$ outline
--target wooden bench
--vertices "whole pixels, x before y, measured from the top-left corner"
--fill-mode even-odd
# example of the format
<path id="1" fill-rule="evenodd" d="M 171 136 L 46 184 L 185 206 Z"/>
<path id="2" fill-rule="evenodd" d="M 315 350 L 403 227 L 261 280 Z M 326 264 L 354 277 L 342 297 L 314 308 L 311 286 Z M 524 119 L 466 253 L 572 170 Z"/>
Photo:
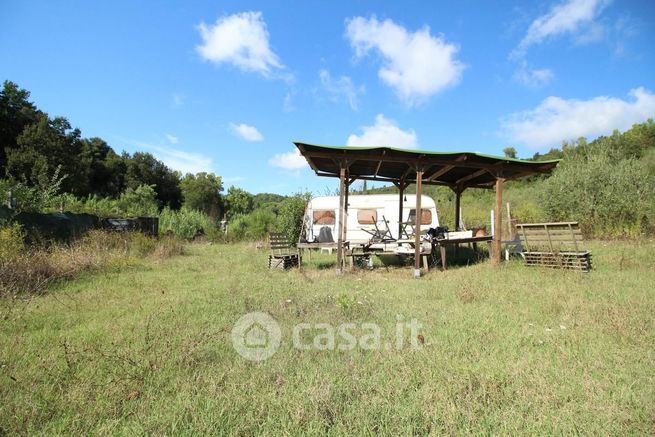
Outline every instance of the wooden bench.
<path id="1" fill-rule="evenodd" d="M 268 267 L 271 268 L 287 269 L 293 267 L 300 267 L 301 258 L 298 249 L 294 245 L 286 234 L 282 233 L 269 233 L 269 243 L 271 251 L 268 260 Z"/>
<path id="2" fill-rule="evenodd" d="M 591 251 L 584 249 L 584 240 L 577 222 L 561 222 L 557 223 L 543 223 L 517 224 L 516 229 L 522 248 L 521 254 L 528 266 L 540 266 L 545 267 L 578 270 L 587 273 L 591 268 Z"/>

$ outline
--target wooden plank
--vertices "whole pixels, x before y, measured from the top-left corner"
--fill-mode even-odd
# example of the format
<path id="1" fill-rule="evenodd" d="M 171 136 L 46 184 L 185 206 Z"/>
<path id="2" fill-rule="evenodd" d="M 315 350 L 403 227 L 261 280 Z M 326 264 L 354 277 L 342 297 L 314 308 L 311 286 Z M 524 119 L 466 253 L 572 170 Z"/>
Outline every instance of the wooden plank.
<path id="1" fill-rule="evenodd" d="M 581 233 L 576 233 L 572 234 L 568 232 L 561 232 L 557 231 L 548 233 L 544 232 L 526 231 L 521 230 L 521 235 L 526 235 L 531 238 L 546 239 L 551 238 L 555 238 L 566 239 L 573 242 L 573 239 L 580 240 L 578 241 L 585 239 Z"/>
<path id="2" fill-rule="evenodd" d="M 559 236 L 551 237 L 549 240 L 547 236 L 537 236 L 529 235 L 527 236 L 522 234 L 518 237 L 522 240 L 526 239 L 528 236 L 531 243 L 536 242 L 546 242 L 550 241 L 557 242 L 568 242 L 572 244 L 576 241 L 579 242 L 585 241 L 581 238 L 570 239 L 572 238 L 565 236 Z"/>
<path id="3" fill-rule="evenodd" d="M 536 237 L 542 237 L 546 238 L 549 236 L 553 237 L 555 236 L 559 237 L 561 236 L 566 238 L 571 239 L 571 235 L 572 236 L 579 239 L 584 237 L 581 232 L 574 232 L 572 233 L 568 231 L 558 231 L 560 230 L 551 231 L 547 233 L 542 231 L 528 230 L 522 230 L 524 234 Z"/>
<path id="4" fill-rule="evenodd" d="M 568 225 L 570 224 L 576 226 L 580 223 L 576 222 L 546 222 L 544 223 L 525 223 L 517 224 L 517 226 L 526 227 L 537 227 L 541 228 L 545 225 L 552 226 L 559 226 Z"/>

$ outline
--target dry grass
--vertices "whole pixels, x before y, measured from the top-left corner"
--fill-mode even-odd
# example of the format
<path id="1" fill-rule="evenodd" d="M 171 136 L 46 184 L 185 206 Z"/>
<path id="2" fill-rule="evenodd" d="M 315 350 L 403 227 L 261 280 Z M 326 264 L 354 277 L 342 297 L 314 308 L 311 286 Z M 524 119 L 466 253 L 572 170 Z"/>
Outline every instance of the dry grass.
<path id="1" fill-rule="evenodd" d="M 57 245 L 47 248 L 27 248 L 17 252 L 11 257 L 0 261 L 0 296 L 34 295 L 44 293 L 50 284 L 56 281 L 73 278 L 81 273 L 124 265 L 128 265 L 138 259 L 149 256 L 159 260 L 183 253 L 183 243 L 173 238 L 167 237 L 157 240 L 140 234 L 93 231 L 70 245 Z"/>

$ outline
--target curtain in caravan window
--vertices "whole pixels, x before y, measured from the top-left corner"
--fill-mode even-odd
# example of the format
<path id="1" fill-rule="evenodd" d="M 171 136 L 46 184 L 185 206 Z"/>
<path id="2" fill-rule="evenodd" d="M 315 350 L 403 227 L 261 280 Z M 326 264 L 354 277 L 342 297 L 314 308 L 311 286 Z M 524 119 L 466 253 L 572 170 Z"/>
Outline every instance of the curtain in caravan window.
<path id="1" fill-rule="evenodd" d="M 336 221 L 335 217 L 336 217 L 334 210 L 314 210 L 313 213 L 313 224 L 318 225 L 334 225 Z"/>
<path id="2" fill-rule="evenodd" d="M 357 219 L 359 224 L 373 224 L 377 223 L 377 209 L 361 209 L 357 211 Z"/>
<path id="3" fill-rule="evenodd" d="M 432 222 L 432 214 L 430 209 L 421 209 L 421 225 L 425 225 L 433 223 Z M 415 209 L 411 209 L 409 215 L 408 221 L 412 223 L 415 219 L 416 215 L 416 211 Z"/>

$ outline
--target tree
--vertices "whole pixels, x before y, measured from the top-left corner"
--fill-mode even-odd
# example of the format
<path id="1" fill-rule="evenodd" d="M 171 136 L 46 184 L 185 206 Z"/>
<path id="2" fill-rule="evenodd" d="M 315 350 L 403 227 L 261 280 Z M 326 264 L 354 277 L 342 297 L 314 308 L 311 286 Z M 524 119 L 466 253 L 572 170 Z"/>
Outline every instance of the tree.
<path id="1" fill-rule="evenodd" d="M 123 157 L 126 163 L 126 184 L 127 188 L 135 188 L 141 185 L 154 185 L 154 189 L 157 194 L 157 198 L 162 206 L 168 206 L 173 209 L 179 209 L 182 202 L 182 196 L 179 184 L 179 175 L 149 153 L 137 152 L 130 157 L 128 153 L 124 153 Z"/>
<path id="2" fill-rule="evenodd" d="M 180 186 L 183 199 L 183 205 L 187 208 L 203 212 L 217 219 L 222 211 L 222 202 L 221 193 L 223 190 L 222 178 L 212 173 L 200 172 L 195 175 L 188 173 L 180 182 Z"/>
<path id="3" fill-rule="evenodd" d="M 253 209 L 258 209 L 271 203 L 278 204 L 284 200 L 285 196 L 279 194 L 269 193 L 260 193 L 253 195 Z"/>
<path id="4" fill-rule="evenodd" d="M 33 186 L 46 184 L 52 177 L 56 169 L 60 169 L 61 175 L 65 177 L 61 187 L 64 192 L 68 192 L 78 195 L 86 195 L 88 191 L 87 171 L 81 157 L 82 145 L 79 129 L 73 129 L 67 119 L 60 117 L 50 119 L 44 112 L 37 115 L 37 122 L 26 126 L 16 140 L 16 148 L 7 149 L 6 164 L 6 172 L 9 176 Z"/>
<path id="5" fill-rule="evenodd" d="M 503 150 L 505 157 L 516 159 L 517 157 L 517 152 L 515 148 L 513 147 L 505 147 Z"/>
<path id="6" fill-rule="evenodd" d="M 82 139 L 82 149 L 80 163 L 86 171 L 86 177 L 88 184 L 87 190 L 89 195 L 95 195 L 103 197 L 116 197 L 125 190 L 126 162 L 118 155 L 113 150 L 105 141 L 100 138 L 95 137 L 88 139 Z"/>
<path id="7" fill-rule="evenodd" d="M 253 196 L 245 190 L 231 186 L 228 190 L 226 198 L 227 215 L 229 219 L 231 219 L 237 216 L 247 214 L 253 211 Z"/>
<path id="8" fill-rule="evenodd" d="M 556 148 L 551 148 L 547 153 L 543 154 L 539 153 L 540 152 L 535 153 L 531 159 L 531 160 L 536 161 L 544 161 L 551 160 L 560 159 L 563 157 L 563 153 L 560 149 Z"/>
<path id="9" fill-rule="evenodd" d="M 34 104 L 28 101 L 30 94 L 27 90 L 21 89 L 14 83 L 6 80 L 3 84 L 3 88 L 0 92 L 0 176 L 4 175 L 6 163 L 6 151 L 17 148 L 16 139 L 25 128 L 27 126 L 37 122 L 40 111 L 36 108 Z"/>

